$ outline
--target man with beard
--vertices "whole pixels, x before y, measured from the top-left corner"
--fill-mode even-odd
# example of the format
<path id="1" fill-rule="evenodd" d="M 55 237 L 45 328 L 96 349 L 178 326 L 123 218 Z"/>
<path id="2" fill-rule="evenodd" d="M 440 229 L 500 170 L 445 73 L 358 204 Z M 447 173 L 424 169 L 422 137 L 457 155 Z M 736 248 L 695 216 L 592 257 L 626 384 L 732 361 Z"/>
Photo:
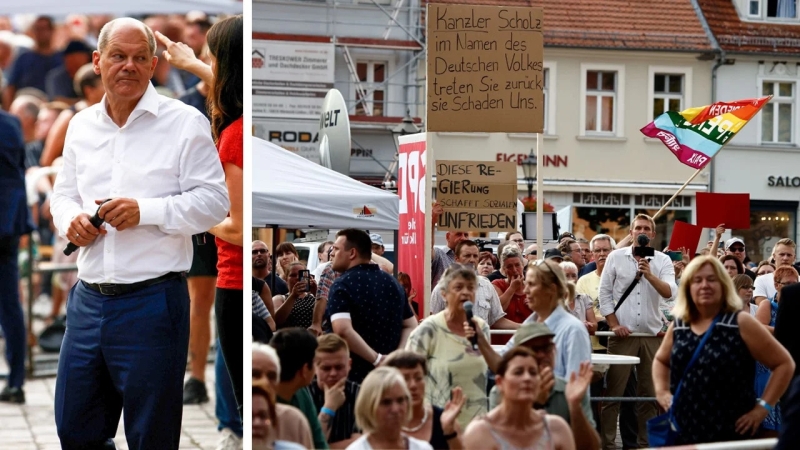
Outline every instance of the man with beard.
<path id="1" fill-rule="evenodd" d="M 269 287 L 273 295 L 288 295 L 289 291 L 288 286 L 280 277 L 275 276 L 274 283 L 271 271 L 271 262 L 269 249 L 263 241 L 257 240 L 252 242 L 252 275 L 257 278 L 264 280 Z"/>
<path id="2" fill-rule="evenodd" d="M 34 22 L 31 29 L 35 44 L 31 51 L 19 52 L 17 57 L 8 75 L 7 84 L 3 91 L 2 105 L 3 109 L 8 110 L 18 91 L 24 88 L 31 87 L 37 89 L 42 92 L 46 92 L 45 80 L 47 73 L 51 70 L 63 64 L 63 54 L 55 50 L 52 45 L 54 26 L 52 18 L 45 16 L 40 16 Z"/>
<path id="3" fill-rule="evenodd" d="M 491 282 L 486 277 L 478 276 L 478 287 L 475 294 L 473 313 L 495 329 L 518 329 L 520 325 L 504 317 L 506 314 L 503 310 L 499 297 Z M 455 262 L 475 270 L 479 259 L 479 247 L 473 240 L 465 240 L 458 243 L 455 248 Z M 442 292 L 442 286 L 436 285 L 431 295 L 431 314 L 435 314 L 445 309 L 446 305 Z"/>

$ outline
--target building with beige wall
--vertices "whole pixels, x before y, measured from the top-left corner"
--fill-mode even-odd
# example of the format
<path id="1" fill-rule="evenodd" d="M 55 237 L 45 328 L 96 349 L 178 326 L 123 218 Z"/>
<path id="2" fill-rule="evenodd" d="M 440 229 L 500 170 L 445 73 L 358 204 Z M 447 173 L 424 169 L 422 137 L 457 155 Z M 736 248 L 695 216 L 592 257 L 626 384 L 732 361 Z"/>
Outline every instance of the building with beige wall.
<path id="1" fill-rule="evenodd" d="M 639 130 L 667 109 L 678 110 L 711 103 L 711 46 L 690 0 L 670 0 L 649 8 L 646 17 L 671 15 L 670 22 L 647 21 L 644 13 L 631 5 L 619 10 L 620 2 L 598 1 L 597 16 L 590 20 L 563 3 L 554 0 L 543 2 L 545 13 L 544 77 L 545 81 L 545 125 L 538 171 L 544 182 L 544 200 L 558 210 L 572 206 L 571 231 L 579 237 L 589 238 L 601 232 L 620 238 L 627 232 L 631 217 L 640 212 L 654 214 L 693 174 L 694 170 L 680 163 L 660 141 L 644 137 Z M 519 195 L 527 196 L 527 187 L 521 163 L 536 145 L 536 135 L 507 133 L 431 133 L 428 145 L 438 160 L 510 160 L 519 162 Z M 673 220 L 694 221 L 694 193 L 708 190 L 709 172 L 704 169 L 658 220 L 658 245 L 668 240 Z M 603 17 L 601 12 L 614 6 L 616 14 Z M 635 32 L 632 26 L 649 25 L 644 32 Z M 677 31 L 673 24 L 680 20 L 684 27 Z M 502 2 L 481 1 L 470 3 L 497 4 Z"/>

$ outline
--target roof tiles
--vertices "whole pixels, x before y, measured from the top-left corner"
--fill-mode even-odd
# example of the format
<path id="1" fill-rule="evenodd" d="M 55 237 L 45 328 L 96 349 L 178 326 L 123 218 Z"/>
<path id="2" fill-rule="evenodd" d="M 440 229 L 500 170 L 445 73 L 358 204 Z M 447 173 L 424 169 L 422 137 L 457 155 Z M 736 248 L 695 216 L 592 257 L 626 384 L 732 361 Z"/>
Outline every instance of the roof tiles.
<path id="1" fill-rule="evenodd" d="M 711 44 L 699 20 L 690 0 L 546 0 L 542 1 L 522 0 L 425 0 L 425 3 L 512 6 L 540 6 L 544 8 L 545 45 L 553 47 L 597 48 L 643 50 L 686 51 L 704 52 L 713 50 Z"/>
<path id="2" fill-rule="evenodd" d="M 746 22 L 741 20 L 732 0 L 698 0 L 704 15 L 721 48 L 727 52 L 738 53 L 763 53 L 800 54 L 800 24 L 784 24 L 757 22 Z"/>

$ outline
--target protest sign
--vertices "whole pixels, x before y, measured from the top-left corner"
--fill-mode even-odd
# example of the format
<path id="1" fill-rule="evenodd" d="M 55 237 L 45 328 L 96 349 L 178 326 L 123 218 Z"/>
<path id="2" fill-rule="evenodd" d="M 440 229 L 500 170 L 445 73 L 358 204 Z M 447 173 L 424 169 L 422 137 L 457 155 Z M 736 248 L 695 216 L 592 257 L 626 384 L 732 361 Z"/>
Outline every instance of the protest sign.
<path id="1" fill-rule="evenodd" d="M 673 225 L 672 234 L 670 238 L 668 246 L 671 251 L 678 251 L 682 248 L 686 248 L 688 250 L 690 257 L 693 257 L 697 251 L 703 227 L 676 220 Z"/>
<path id="2" fill-rule="evenodd" d="M 511 162 L 473 161 L 436 161 L 436 200 L 444 207 L 444 212 L 439 219 L 438 227 L 442 230 L 457 231 L 508 231 L 517 230 L 517 165 Z"/>
<path id="3" fill-rule="evenodd" d="M 698 192 L 696 196 L 697 212 L 697 225 L 706 228 L 716 228 L 719 224 L 724 224 L 726 229 L 732 230 L 734 229 L 750 229 L 750 199 L 749 194 L 717 193 L 710 193 Z"/>
<path id="4" fill-rule="evenodd" d="M 544 120 L 543 10 L 539 7 L 521 7 L 429 4 L 427 18 L 427 92 L 427 131 L 458 132 L 502 132 L 543 133 Z"/>

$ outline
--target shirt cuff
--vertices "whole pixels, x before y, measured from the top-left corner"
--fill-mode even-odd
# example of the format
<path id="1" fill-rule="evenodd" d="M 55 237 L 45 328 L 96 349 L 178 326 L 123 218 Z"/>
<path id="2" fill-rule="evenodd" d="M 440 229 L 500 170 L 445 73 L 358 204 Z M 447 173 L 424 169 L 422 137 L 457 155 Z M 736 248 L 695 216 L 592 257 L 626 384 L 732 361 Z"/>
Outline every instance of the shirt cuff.
<path id="1" fill-rule="evenodd" d="M 600 302 L 600 306 L 599 308 L 600 314 L 604 317 L 609 315 L 613 313 L 614 312 L 614 308 L 613 303 L 611 305 L 607 305 L 603 302 Z"/>
<path id="2" fill-rule="evenodd" d="M 159 226 L 164 224 L 165 219 L 166 199 L 160 198 L 151 198 L 147 199 L 136 199 L 139 206 L 140 216 L 139 225 L 155 225 Z"/>
<path id="3" fill-rule="evenodd" d="M 59 236 L 67 238 L 67 232 L 69 228 L 71 223 L 75 217 L 83 212 L 78 206 L 73 213 L 66 214 L 64 218 L 58 226 Z"/>

